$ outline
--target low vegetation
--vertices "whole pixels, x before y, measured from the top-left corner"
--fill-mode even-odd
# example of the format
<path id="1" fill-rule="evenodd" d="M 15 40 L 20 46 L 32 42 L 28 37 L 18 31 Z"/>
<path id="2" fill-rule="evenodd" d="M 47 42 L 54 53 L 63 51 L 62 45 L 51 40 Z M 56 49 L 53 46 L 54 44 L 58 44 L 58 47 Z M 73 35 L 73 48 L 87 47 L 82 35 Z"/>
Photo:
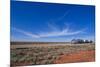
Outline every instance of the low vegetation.
<path id="1" fill-rule="evenodd" d="M 93 44 L 89 44 L 85 45 L 63 45 L 59 46 L 61 45 L 57 46 L 59 45 L 53 46 L 51 46 L 47 47 L 49 46 L 44 47 L 40 45 L 39 47 L 35 45 L 34 47 L 26 48 L 16 48 L 12 49 L 11 47 L 11 66 L 17 66 L 30 65 L 34 65 L 49 64 L 53 64 L 55 60 L 60 59 L 58 58 L 62 55 L 66 55 L 65 54 L 67 55 L 73 53 L 79 52 L 80 51 L 95 50 L 95 45 Z"/>

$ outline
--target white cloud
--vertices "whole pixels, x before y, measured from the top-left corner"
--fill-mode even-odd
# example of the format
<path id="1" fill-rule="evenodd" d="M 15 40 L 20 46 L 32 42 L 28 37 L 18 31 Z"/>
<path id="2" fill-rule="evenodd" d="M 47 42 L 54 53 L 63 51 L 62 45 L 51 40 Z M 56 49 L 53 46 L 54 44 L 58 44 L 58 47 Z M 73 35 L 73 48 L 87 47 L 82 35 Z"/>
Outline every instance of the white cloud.
<path id="1" fill-rule="evenodd" d="M 84 33 L 84 30 L 80 30 L 72 32 L 68 31 L 70 30 L 66 28 L 61 31 L 53 31 L 45 33 L 44 31 L 44 33 L 40 33 L 39 36 L 42 37 L 51 37 L 64 36 L 76 35 L 79 34 Z"/>
<path id="2" fill-rule="evenodd" d="M 65 17 L 66 16 L 68 15 L 70 10 L 67 11 L 61 16 L 56 20 L 56 22 L 59 21 L 63 20 Z"/>
<path id="3" fill-rule="evenodd" d="M 13 30 L 14 30 L 27 36 L 34 38 L 39 38 L 39 36 L 31 33 L 29 32 L 27 32 L 23 30 L 17 28 L 13 28 Z"/>
<path id="4" fill-rule="evenodd" d="M 16 31 L 30 37 L 34 38 L 38 38 L 51 37 L 55 37 L 64 36 L 68 36 L 80 34 L 84 33 L 84 31 L 85 29 L 74 31 L 70 31 L 70 28 L 69 27 L 65 27 L 65 28 L 61 30 L 55 26 L 54 26 L 50 24 L 48 25 L 51 25 L 47 27 L 49 27 L 48 31 L 42 31 L 40 34 L 40 32 L 36 34 L 34 34 L 30 32 L 25 31 L 21 29 L 15 28 L 13 28 L 15 32 Z M 50 30 L 52 31 L 49 31 Z"/>
<path id="5" fill-rule="evenodd" d="M 57 23 L 55 22 L 60 21 L 64 19 L 64 18 L 68 13 L 68 11 L 66 12 L 61 16 L 57 18 L 59 19 L 56 19 L 56 21 L 52 24 L 53 23 L 47 22 L 48 29 L 47 27 L 48 31 L 43 31 L 36 34 L 31 33 L 33 32 L 28 32 L 18 28 L 13 28 L 14 30 L 27 36 L 34 38 L 38 38 L 51 37 L 55 37 L 64 36 L 68 36 L 80 34 L 84 33 L 84 31 L 85 29 L 73 31 L 72 30 L 71 28 L 74 28 L 72 27 L 69 28 L 69 25 L 65 23 L 64 24 L 63 28 L 61 30 L 61 27 L 58 27 L 57 24 L 55 25 L 54 23 Z"/>
<path id="6" fill-rule="evenodd" d="M 52 20 L 54 23 L 53 24 L 49 22 L 47 22 L 48 29 L 47 27 L 48 31 L 42 31 L 40 34 L 40 32 L 36 34 L 34 34 L 30 32 L 25 31 L 21 29 L 15 28 L 13 28 L 14 30 L 23 34 L 30 37 L 35 38 L 40 38 L 49 37 L 53 37 L 66 36 L 76 35 L 79 34 L 84 33 L 84 31 L 85 29 L 73 31 L 71 31 L 71 28 L 74 28 L 72 27 L 69 28 L 69 25 L 65 23 L 64 24 L 63 29 L 60 28 L 62 27 L 57 27 L 57 23 L 55 26 L 54 24 L 59 21 L 62 21 L 65 17 L 66 16 L 68 15 L 69 11 L 70 10 L 66 11 L 63 15 L 59 17 L 54 21 Z M 19 0 L 22 1 L 29 1 L 27 0 Z M 28 0 L 30 1 L 32 0 Z"/>
<path id="7" fill-rule="evenodd" d="M 54 31 L 58 31 L 58 27 L 56 25 L 56 27 L 48 22 L 47 21 L 47 25 L 50 30 Z"/>

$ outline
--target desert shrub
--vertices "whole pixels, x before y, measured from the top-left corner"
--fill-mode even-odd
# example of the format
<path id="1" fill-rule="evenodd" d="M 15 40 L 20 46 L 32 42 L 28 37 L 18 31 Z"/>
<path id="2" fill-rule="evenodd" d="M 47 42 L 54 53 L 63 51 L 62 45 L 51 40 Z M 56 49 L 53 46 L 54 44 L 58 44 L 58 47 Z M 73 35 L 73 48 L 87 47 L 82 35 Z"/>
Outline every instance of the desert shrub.
<path id="1" fill-rule="evenodd" d="M 17 57 L 13 57 L 12 59 L 11 57 L 11 62 L 17 62 L 18 60 L 18 58 Z"/>
<path id="2" fill-rule="evenodd" d="M 71 45 L 61 46 L 57 47 L 59 46 L 54 47 L 56 46 L 52 47 L 35 47 L 24 49 L 12 49 L 11 52 L 11 63 L 15 64 L 18 63 L 26 63 L 27 61 L 27 64 L 31 64 L 35 65 L 42 64 L 52 64 L 54 60 L 59 59 L 61 55 L 66 54 L 67 55 L 71 53 L 74 53 L 78 51 L 87 50 L 94 50 L 95 49 L 95 45 L 88 45 L 90 44 L 84 45 L 80 45 L 74 44 L 76 45 Z"/>

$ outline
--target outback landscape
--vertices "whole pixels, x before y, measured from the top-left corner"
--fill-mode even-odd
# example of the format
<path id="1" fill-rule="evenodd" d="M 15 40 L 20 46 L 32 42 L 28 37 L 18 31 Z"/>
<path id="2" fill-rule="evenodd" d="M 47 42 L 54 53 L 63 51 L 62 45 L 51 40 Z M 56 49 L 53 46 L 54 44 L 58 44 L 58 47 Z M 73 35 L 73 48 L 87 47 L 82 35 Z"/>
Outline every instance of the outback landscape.
<path id="1" fill-rule="evenodd" d="M 36 2 L 28 2 L 28 0 L 22 1 L 24 0 L 18 1 L 20 0 L 11 0 L 11 14 L 10 39 L 11 44 L 10 45 L 10 63 L 11 67 L 20 66 L 40 65 L 51 64 L 59 64 L 68 63 L 87 62 L 94 62 L 95 60 L 95 6 L 89 5 L 68 4 L 54 3 Z"/>
<path id="2" fill-rule="evenodd" d="M 82 62 L 91 62 L 95 61 L 95 44 L 93 43 L 80 43 L 82 44 L 76 43 L 78 44 L 73 43 L 59 42 L 58 43 L 54 42 L 45 42 L 47 43 L 43 42 L 38 43 L 40 42 L 31 43 L 33 42 L 29 43 L 30 42 L 14 42 L 12 43 L 11 44 L 11 66 L 21 66 L 32 65 L 36 65 L 51 64 L 58 64 L 67 63 Z"/>

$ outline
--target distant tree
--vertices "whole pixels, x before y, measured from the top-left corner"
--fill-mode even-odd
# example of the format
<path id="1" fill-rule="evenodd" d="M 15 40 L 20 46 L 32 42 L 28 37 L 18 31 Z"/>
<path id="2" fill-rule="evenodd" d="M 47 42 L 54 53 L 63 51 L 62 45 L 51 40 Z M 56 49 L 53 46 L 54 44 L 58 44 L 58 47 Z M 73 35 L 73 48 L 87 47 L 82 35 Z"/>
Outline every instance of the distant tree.
<path id="1" fill-rule="evenodd" d="M 72 39 L 71 43 L 77 44 L 78 43 L 84 43 L 84 40 L 80 39 Z"/>
<path id="2" fill-rule="evenodd" d="M 92 39 L 91 41 L 90 39 L 90 43 L 93 43 Z"/>
<path id="3" fill-rule="evenodd" d="M 73 44 L 77 43 L 76 39 L 72 39 L 71 42 L 71 43 L 75 43 Z"/>
<path id="4" fill-rule="evenodd" d="M 84 43 L 84 40 L 80 39 L 77 39 L 78 43 Z"/>
<path id="5" fill-rule="evenodd" d="M 89 43 L 91 41 L 85 40 L 85 43 Z"/>

